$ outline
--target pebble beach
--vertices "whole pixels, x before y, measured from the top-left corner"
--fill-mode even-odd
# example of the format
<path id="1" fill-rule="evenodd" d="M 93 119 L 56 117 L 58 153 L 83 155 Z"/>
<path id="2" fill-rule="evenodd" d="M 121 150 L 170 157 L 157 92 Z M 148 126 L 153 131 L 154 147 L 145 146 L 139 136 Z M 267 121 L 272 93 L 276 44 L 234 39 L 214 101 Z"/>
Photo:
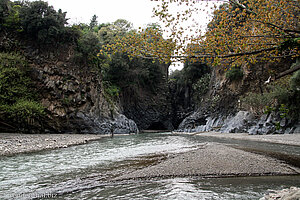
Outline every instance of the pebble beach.
<path id="1" fill-rule="evenodd" d="M 35 152 L 50 149 L 65 148 L 70 146 L 84 144 L 91 141 L 99 140 L 107 136 L 92 134 L 27 134 L 5 133 L 0 133 L 0 156 L 7 156 L 14 155 L 20 153 L 24 153 Z"/>

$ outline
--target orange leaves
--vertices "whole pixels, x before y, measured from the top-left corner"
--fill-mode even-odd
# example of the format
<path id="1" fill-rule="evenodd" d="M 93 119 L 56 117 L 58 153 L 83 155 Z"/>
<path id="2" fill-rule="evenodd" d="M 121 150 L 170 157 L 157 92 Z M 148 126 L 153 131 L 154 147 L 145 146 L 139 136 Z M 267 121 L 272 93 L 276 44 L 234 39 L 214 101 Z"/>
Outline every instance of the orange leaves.
<path id="1" fill-rule="evenodd" d="M 163 12 L 168 12 L 174 2 L 180 2 L 176 5 L 186 9 L 182 12 L 178 12 L 166 28 L 172 28 L 172 33 L 171 37 L 176 38 L 177 48 L 176 52 L 184 52 L 189 58 L 196 57 L 205 61 L 211 60 L 214 64 L 219 63 L 219 58 L 230 58 L 230 62 L 240 63 L 245 62 L 255 63 L 262 60 L 276 61 L 273 58 L 280 56 L 280 52 L 275 49 L 288 38 L 299 38 L 299 15 L 300 9 L 299 1 L 273 0 L 229 0 L 230 3 L 225 3 L 219 7 L 220 4 L 216 3 L 208 8 L 213 11 L 213 19 L 210 23 L 204 37 L 198 37 L 201 35 L 194 35 L 190 34 L 190 38 L 185 38 L 182 23 L 192 16 L 190 12 L 203 12 L 208 3 L 199 7 L 200 4 L 192 1 L 180 1 L 164 0 L 164 6 L 169 8 L 161 12 L 159 15 L 164 22 L 164 16 L 171 16 Z M 299 51 L 294 48 L 284 54 L 297 54 L 299 57 Z M 193 32 L 199 34 L 196 30 L 189 26 L 187 30 L 191 33 Z M 191 44 L 187 45 L 186 49 L 180 51 L 179 48 L 185 47 L 188 40 Z M 232 59 L 226 55 L 237 55 L 237 59 Z M 193 8 L 186 7 L 194 4 Z M 204 0 L 196 2 L 206 2 Z M 192 19 L 193 22 L 198 20 Z"/>
<path id="2" fill-rule="evenodd" d="M 166 29 L 164 33 L 171 39 L 166 40 L 162 38 L 162 33 L 154 29 L 141 29 L 137 32 L 133 32 L 124 36 L 116 38 L 114 42 L 107 46 L 105 50 L 112 53 L 121 52 L 125 52 L 132 56 L 136 56 L 157 58 L 164 62 L 169 62 L 172 56 L 182 60 L 182 56 L 216 64 L 220 63 L 222 58 L 233 64 L 240 64 L 244 62 L 254 63 L 268 59 L 270 61 L 276 61 L 275 57 L 279 57 L 281 53 L 275 49 L 288 38 L 299 38 L 299 18 L 300 8 L 299 1 L 273 0 L 229 0 L 230 3 L 224 3 L 207 1 L 177 0 L 160 0 L 160 5 L 154 9 L 154 15 L 160 19 Z M 208 12 L 211 14 L 204 16 L 212 19 L 205 30 L 198 23 L 202 18 L 197 14 L 202 14 Z M 291 54 L 299 56 L 299 49 L 293 48 L 283 54 Z M 235 59 L 230 55 L 236 55 Z M 189 26 L 184 26 L 188 22 Z"/>
<path id="3" fill-rule="evenodd" d="M 169 63 L 172 54 L 174 50 L 175 45 L 173 44 L 171 40 L 167 40 L 163 39 L 161 32 L 157 29 L 151 27 L 144 30 L 140 30 L 139 32 L 132 32 L 127 34 L 123 36 L 117 36 L 113 42 L 109 44 L 104 47 L 104 52 L 108 52 L 112 54 L 119 53 L 123 53 L 127 54 L 130 58 L 137 57 L 156 59 L 158 59 L 162 62 Z"/>

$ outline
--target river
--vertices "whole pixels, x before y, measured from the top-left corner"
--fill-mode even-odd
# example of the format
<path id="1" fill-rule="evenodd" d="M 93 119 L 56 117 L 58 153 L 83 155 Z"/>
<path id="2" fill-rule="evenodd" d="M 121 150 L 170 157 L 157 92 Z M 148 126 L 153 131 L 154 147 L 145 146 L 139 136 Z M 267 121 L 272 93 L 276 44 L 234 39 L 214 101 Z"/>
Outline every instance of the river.
<path id="1" fill-rule="evenodd" d="M 249 141 L 220 139 L 208 137 L 181 135 L 174 135 L 170 133 L 148 133 L 139 135 L 119 136 L 112 138 L 106 138 L 86 144 L 62 149 L 48 150 L 35 153 L 22 154 L 0 158 L 0 199 L 190 199 L 259 199 L 271 189 L 277 190 L 294 186 L 300 186 L 300 176 L 247 177 L 231 178 L 206 178 L 194 177 L 140 180 L 110 181 L 116 176 L 133 171 L 158 162 L 173 154 L 191 150 L 197 148 L 200 144 L 211 142 L 223 143 L 249 149 L 258 149 L 263 152 L 268 152 L 300 156 L 300 146 L 293 146 Z"/>

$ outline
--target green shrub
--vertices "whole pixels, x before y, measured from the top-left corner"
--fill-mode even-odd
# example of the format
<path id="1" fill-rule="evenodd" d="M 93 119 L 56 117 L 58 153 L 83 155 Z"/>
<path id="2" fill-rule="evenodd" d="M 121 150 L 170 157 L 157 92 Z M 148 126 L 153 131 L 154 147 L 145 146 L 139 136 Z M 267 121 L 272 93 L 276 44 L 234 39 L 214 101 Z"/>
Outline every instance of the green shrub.
<path id="1" fill-rule="evenodd" d="M 1 111 L 6 113 L 6 117 L 7 117 L 13 122 L 19 123 L 23 125 L 30 124 L 34 122 L 36 120 L 38 120 L 44 116 L 45 116 L 45 113 L 44 108 L 41 104 L 37 102 L 32 100 L 20 99 L 15 104 L 11 105 L 4 105 L 0 107 Z"/>
<path id="2" fill-rule="evenodd" d="M 240 70 L 242 69 L 238 67 L 234 67 L 232 68 L 228 71 L 226 73 L 226 78 L 230 80 L 230 81 L 239 80 L 243 78 L 244 74 L 242 70 Z"/>
<path id="3" fill-rule="evenodd" d="M 27 74 L 27 64 L 24 58 L 18 55 L 4 53 L 0 53 L 0 121 L 6 124 L 14 124 L 13 126 L 18 130 L 30 130 L 29 126 L 30 127 L 40 121 L 40 120 L 45 114 L 43 106 L 34 99 L 35 95 L 33 91 L 30 87 L 31 81 Z"/>
<path id="4" fill-rule="evenodd" d="M 78 40 L 77 43 L 76 53 L 74 57 L 75 61 L 80 63 L 83 64 L 91 66 L 97 65 L 100 61 L 100 57 L 97 56 L 101 46 L 100 42 L 96 34 L 97 33 L 89 32 L 82 35 L 81 36 Z"/>
<path id="5" fill-rule="evenodd" d="M 23 68 L 27 66 L 27 62 L 26 62 L 25 58 L 17 54 L 4 53 L 0 53 L 0 68 L 15 68 L 13 67 Z"/>
<path id="6" fill-rule="evenodd" d="M 5 68 L 0 71 L 0 102 L 1 104 L 6 103 L 12 103 L 16 102 L 17 99 L 22 98 L 28 96 L 28 92 L 27 94 L 28 89 L 27 87 L 29 83 L 29 80 L 20 69 L 16 68 Z"/>
<path id="7" fill-rule="evenodd" d="M 271 85 L 269 89 L 270 89 L 270 92 L 262 93 L 264 94 L 254 93 L 248 93 L 245 97 L 241 98 L 242 107 L 245 109 L 250 111 L 258 115 L 260 115 L 264 113 L 267 114 L 273 111 L 277 110 L 278 107 L 283 104 L 286 105 L 289 103 L 289 98 L 291 95 L 289 88 L 281 86 L 282 85 Z"/>
<path id="8" fill-rule="evenodd" d="M 119 97 L 120 88 L 114 85 L 110 85 L 109 87 L 105 88 L 105 92 L 110 96 L 114 98 L 117 97 Z"/>
<path id="9" fill-rule="evenodd" d="M 194 84 L 193 85 L 193 89 L 194 95 L 193 95 L 195 103 L 196 102 L 200 102 L 202 97 L 208 92 L 209 88 L 210 79 L 210 75 L 209 73 L 204 75 Z"/>
<path id="10" fill-rule="evenodd" d="M 30 79 L 26 76 L 26 64 L 25 59 L 18 55 L 9 54 L 5 53 L 0 53 L 0 103 L 3 104 L 10 104 L 14 103 L 20 98 L 31 98 L 31 94 L 32 93 L 28 92 L 28 87 L 30 83 Z"/>

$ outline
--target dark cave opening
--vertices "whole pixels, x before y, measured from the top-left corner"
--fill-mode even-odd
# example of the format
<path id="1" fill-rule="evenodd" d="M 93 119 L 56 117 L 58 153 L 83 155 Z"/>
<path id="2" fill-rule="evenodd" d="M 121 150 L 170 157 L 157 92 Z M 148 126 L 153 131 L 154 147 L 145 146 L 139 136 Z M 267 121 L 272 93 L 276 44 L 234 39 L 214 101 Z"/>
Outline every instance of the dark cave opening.
<path id="1" fill-rule="evenodd" d="M 163 123 L 161 122 L 154 122 L 146 129 L 149 130 L 167 130 L 167 129 Z"/>

